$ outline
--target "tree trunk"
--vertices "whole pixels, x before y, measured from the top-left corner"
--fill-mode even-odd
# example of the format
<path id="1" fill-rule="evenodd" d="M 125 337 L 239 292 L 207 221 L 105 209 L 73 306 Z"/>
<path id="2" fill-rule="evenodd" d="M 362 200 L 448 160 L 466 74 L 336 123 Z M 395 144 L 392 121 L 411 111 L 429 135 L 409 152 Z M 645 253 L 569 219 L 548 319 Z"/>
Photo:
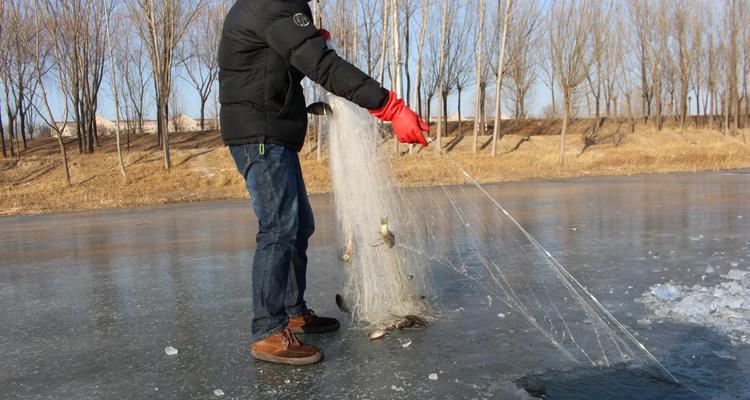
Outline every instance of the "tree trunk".
<path id="1" fill-rule="evenodd" d="M 628 112 L 628 116 L 630 123 L 630 131 L 632 134 L 635 130 L 635 119 L 633 115 L 631 100 L 631 97 L 629 93 L 625 95 L 626 97 L 627 106 Z"/>
<path id="2" fill-rule="evenodd" d="M 62 132 L 58 132 L 57 137 L 58 143 L 60 148 L 60 152 L 62 160 L 66 183 L 67 186 L 70 186 L 71 182 L 67 157 L 64 141 L 62 137 Z"/>
<path id="3" fill-rule="evenodd" d="M 503 31 L 500 46 L 498 61 L 496 83 L 495 116 L 495 123 L 493 131 L 492 146 L 492 157 L 497 157 L 497 144 L 500 134 L 501 110 L 501 101 L 502 81 L 504 74 L 504 59 L 507 36 L 508 28 L 508 22 L 510 15 L 512 0 L 506 0 L 506 4 L 503 21 Z"/>
<path id="4" fill-rule="evenodd" d="M 437 133 L 436 144 L 438 151 L 442 151 L 442 139 L 444 131 L 445 130 L 447 134 L 447 95 L 446 91 L 441 88 L 441 92 L 439 95 L 440 104 L 439 107 L 440 111 L 438 128 Z"/>
<path id="5" fill-rule="evenodd" d="M 2 148 L 1 154 L 2 153 L 2 158 L 7 158 L 6 148 L 5 139 L 5 133 L 2 120 L 2 111 L 0 111 L 0 144 Z"/>
<path id="6" fill-rule="evenodd" d="M 164 165 L 166 170 L 169 170 L 171 167 L 171 161 L 169 141 L 169 109 L 167 101 L 169 101 L 162 96 L 160 96 L 162 105 L 161 103 L 160 107 L 162 110 L 161 115 L 162 117 L 158 123 L 161 127 L 162 134 L 163 136 L 162 140 L 164 153 Z"/>
<path id="7" fill-rule="evenodd" d="M 388 1 L 382 1 L 382 33 L 380 63 L 381 61 L 379 76 L 379 82 L 383 82 L 385 78 L 385 68 L 387 56 L 388 27 L 389 15 L 388 11 L 389 3 Z"/>
<path id="8" fill-rule="evenodd" d="M 476 55 L 476 79 L 475 116 L 473 135 L 472 148 L 473 154 L 476 154 L 478 150 L 478 137 L 480 126 L 482 122 L 481 108 L 482 96 L 482 88 L 483 84 L 482 79 L 482 75 L 484 40 L 484 27 L 486 3 L 486 0 L 479 0 L 478 4 L 479 10 L 479 20 L 478 35 Z"/>
<path id="9" fill-rule="evenodd" d="M 11 158 L 15 156 L 15 148 L 13 140 L 14 139 L 15 121 L 15 116 L 11 114 L 9 106 L 7 109 L 8 117 L 8 137 L 10 154 Z"/>
<path id="10" fill-rule="evenodd" d="M 316 154 L 316 158 L 319 163 L 322 159 L 322 120 L 320 116 L 315 116 L 316 122 L 317 143 Z"/>
<path id="11" fill-rule="evenodd" d="M 420 32 L 418 46 L 418 56 L 415 74 L 416 88 L 414 95 L 418 109 L 418 114 L 423 117 L 424 113 L 422 99 L 422 77 L 423 55 L 423 51 L 425 44 L 426 29 L 428 25 L 428 21 L 430 0 L 423 0 L 422 5 L 422 23 L 420 27 Z M 429 125 L 429 116 L 427 122 Z"/>
<path id="12" fill-rule="evenodd" d="M 406 83 L 405 81 L 406 94 L 404 98 L 407 103 L 407 106 L 412 107 L 414 106 L 414 103 L 412 102 L 411 77 L 409 65 L 410 59 L 410 22 L 411 16 L 407 15 L 405 19 L 404 34 L 404 62 L 403 67 Z"/>
<path id="13" fill-rule="evenodd" d="M 563 117 L 561 133 L 560 144 L 559 165 L 564 167 L 565 155 L 565 144 L 567 129 L 568 122 L 569 118 L 570 102 L 570 96 L 567 92 L 564 95 L 563 113 Z"/>
<path id="14" fill-rule="evenodd" d="M 391 20 L 392 36 L 391 40 L 392 46 L 392 81 L 394 85 L 394 90 L 399 97 L 403 97 L 401 53 L 401 45 L 400 28 L 399 24 L 400 20 L 398 2 L 398 0 L 391 0 Z M 394 132 L 394 153 L 396 156 L 400 156 L 399 141 Z"/>
<path id="15" fill-rule="evenodd" d="M 698 128 L 699 123 L 700 111 L 700 88 L 696 86 L 696 97 L 695 101 L 696 109 L 695 120 L 694 118 L 696 128 Z"/>
<path id="16" fill-rule="evenodd" d="M 444 121 L 447 111 L 447 104 L 445 84 L 446 47 L 448 19 L 448 0 L 443 1 L 443 7 L 441 15 L 441 31 L 440 42 L 439 65 L 438 83 L 439 87 L 438 92 L 440 102 L 439 106 L 440 116 L 439 114 L 438 125 L 437 140 L 436 145 L 439 152 L 442 150 L 442 144 L 441 140 L 443 132 L 443 126 L 448 124 Z"/>
<path id="17" fill-rule="evenodd" d="M 429 124 L 431 120 L 431 108 L 430 106 L 433 96 L 426 96 L 426 103 L 425 101 L 426 108 L 426 112 L 425 110 L 426 116 L 426 120 L 428 123 Z"/>
<path id="18" fill-rule="evenodd" d="M 24 108 L 22 104 L 21 105 L 18 112 L 19 112 L 20 124 L 20 134 L 22 141 L 23 149 L 25 150 L 27 149 L 26 130 L 27 126 L 26 125 L 26 113 Z"/>
<path id="19" fill-rule="evenodd" d="M 205 133 L 205 107 L 207 100 L 208 99 L 201 99 L 200 116 L 200 129 L 201 133 Z"/>
<path id="20" fill-rule="evenodd" d="M 116 147 L 119 171 L 123 177 L 126 177 L 126 172 L 122 152 L 120 140 L 120 123 L 119 98 L 117 88 L 113 50 L 112 37 L 110 29 L 110 13 L 105 1 L 105 8 L 107 8 L 106 15 L 106 32 L 110 63 L 111 83 L 114 100 L 115 113 L 116 115 L 115 125 Z"/>
<path id="21" fill-rule="evenodd" d="M 463 137 L 462 124 L 461 103 L 462 92 L 462 88 L 458 88 L 458 101 L 457 105 L 458 121 L 458 132 L 456 136 L 458 140 Z"/>
<path id="22" fill-rule="evenodd" d="M 556 103 L 554 85 L 554 81 L 550 87 L 551 92 L 552 112 L 554 117 L 556 118 L 557 114 Z"/>
<path id="23" fill-rule="evenodd" d="M 729 126 L 730 110 L 731 106 L 729 105 L 728 98 L 729 97 L 726 90 L 725 91 L 722 101 L 722 107 L 724 115 L 724 127 L 723 129 L 725 137 L 729 132 Z"/>

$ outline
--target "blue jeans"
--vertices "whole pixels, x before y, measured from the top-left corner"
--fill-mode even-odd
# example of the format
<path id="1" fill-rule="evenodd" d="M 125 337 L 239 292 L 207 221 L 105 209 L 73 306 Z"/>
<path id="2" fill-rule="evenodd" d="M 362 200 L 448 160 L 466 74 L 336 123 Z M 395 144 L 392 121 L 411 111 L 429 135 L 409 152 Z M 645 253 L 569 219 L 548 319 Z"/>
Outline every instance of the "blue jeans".
<path id="1" fill-rule="evenodd" d="M 252 272 L 253 308 L 252 335 L 254 340 L 260 340 L 285 328 L 289 318 L 304 314 L 307 310 L 304 298 L 306 279 L 308 241 L 314 231 L 314 218 L 305 187 L 297 153 L 279 145 L 246 144 L 231 146 L 229 148 L 238 169 L 245 179 L 247 189 L 251 196 L 252 206 L 259 222 Z"/>

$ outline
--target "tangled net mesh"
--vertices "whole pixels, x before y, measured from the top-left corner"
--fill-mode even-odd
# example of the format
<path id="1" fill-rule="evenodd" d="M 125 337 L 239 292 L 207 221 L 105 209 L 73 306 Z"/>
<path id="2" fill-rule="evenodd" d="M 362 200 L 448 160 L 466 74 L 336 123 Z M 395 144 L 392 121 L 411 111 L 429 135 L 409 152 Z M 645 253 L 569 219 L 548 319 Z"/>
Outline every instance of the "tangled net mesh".
<path id="1" fill-rule="evenodd" d="M 377 125 L 365 111 L 342 99 L 330 95 L 333 114 L 330 123 L 331 168 L 341 244 L 351 243 L 351 259 L 346 267 L 345 295 L 351 303 L 352 315 L 358 323 L 376 325 L 406 314 L 428 315 L 431 311 L 424 300 L 431 294 L 431 268 L 447 268 L 473 281 L 489 295 L 500 301 L 542 336 L 558 356 L 571 365 L 606 367 L 623 364 L 636 365 L 656 377 L 677 383 L 676 378 L 613 316 L 477 182 L 448 153 L 439 156 L 453 174 L 453 180 L 464 184 L 448 186 L 441 185 L 417 191 L 395 188 L 393 173 Z M 396 233 L 395 247 L 389 248 L 380 238 L 381 218 L 387 218 L 391 230 Z"/>

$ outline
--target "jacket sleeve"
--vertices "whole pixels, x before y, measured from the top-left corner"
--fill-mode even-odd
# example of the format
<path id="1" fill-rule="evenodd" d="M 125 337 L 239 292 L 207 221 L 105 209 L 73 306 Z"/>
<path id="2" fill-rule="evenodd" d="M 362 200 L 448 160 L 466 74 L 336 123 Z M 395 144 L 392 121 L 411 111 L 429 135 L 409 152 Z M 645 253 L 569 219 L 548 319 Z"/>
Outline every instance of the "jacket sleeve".
<path id="1" fill-rule="evenodd" d="M 333 94 L 347 99 L 364 108 L 371 110 L 382 108 L 388 100 L 388 91 L 382 88 L 379 83 L 350 63 L 338 56 L 335 51 L 328 48 L 311 20 L 309 6 L 292 0 L 269 1 L 264 11 L 258 34 L 264 39 L 268 46 L 279 54 L 291 65 Z"/>

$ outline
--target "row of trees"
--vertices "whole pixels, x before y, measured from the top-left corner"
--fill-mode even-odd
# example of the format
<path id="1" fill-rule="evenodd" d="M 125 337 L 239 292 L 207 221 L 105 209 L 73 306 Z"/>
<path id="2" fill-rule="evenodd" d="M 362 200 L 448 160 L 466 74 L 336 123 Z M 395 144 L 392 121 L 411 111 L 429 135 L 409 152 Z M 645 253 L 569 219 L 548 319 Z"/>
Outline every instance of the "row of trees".
<path id="1" fill-rule="evenodd" d="M 613 116 L 630 118 L 633 128 L 637 117 L 652 123 L 657 130 L 662 130 L 666 116 L 675 116 L 682 130 L 690 123 L 719 127 L 726 133 L 740 129 L 748 116 L 747 81 L 750 71 L 750 26 L 747 22 L 750 5 L 748 0 L 548 0 L 521 1 L 451 0 L 327 0 L 330 27 L 341 44 L 343 54 L 383 81 L 388 82 L 426 118 L 431 116 L 433 100 L 437 97 L 439 120 L 435 134 L 437 147 L 446 133 L 448 97 L 455 96 L 461 136 L 462 99 L 467 88 L 474 86 L 474 152 L 478 137 L 492 124 L 492 154 L 496 156 L 496 143 L 500 136 L 498 119 L 504 109 L 517 119 L 527 119 L 536 88 L 546 88 L 551 103 L 542 109 L 543 116 L 562 117 L 560 163 L 564 162 L 565 136 L 570 119 L 579 116 L 594 117 L 586 140 L 595 140 L 605 119 Z M 486 123 L 487 116 L 494 116 L 495 124 Z"/>
<path id="2" fill-rule="evenodd" d="M 0 123 L 3 157 L 17 155 L 21 147 L 26 149 L 33 118 L 39 118 L 58 137 L 64 164 L 66 160 L 64 143 L 60 137 L 73 119 L 79 153 L 93 153 L 98 145 L 97 111 L 105 95 L 113 103 L 117 121 L 122 116 L 137 123 L 130 130 L 143 133 L 143 121 L 146 115 L 156 115 L 158 131 L 157 142 L 163 149 L 165 169 L 171 166 L 168 129 L 175 74 L 179 74 L 197 90 L 201 106 L 201 129 L 205 129 L 205 109 L 217 78 L 216 54 L 223 18 L 229 6 L 228 1 L 194 0 L 8 0 L 0 3 L 0 61 L 0 80 L 2 80 L 5 124 Z M 120 125 L 115 123 L 120 171 L 126 175 L 120 148 Z M 153 113 L 146 110 L 150 103 L 156 109 Z"/>
<path id="3" fill-rule="evenodd" d="M 499 120 L 502 110 L 518 119 L 526 119 L 535 103 L 543 116 L 562 119 L 560 163 L 564 161 L 564 142 L 570 119 L 589 115 L 594 121 L 586 134 L 594 141 L 606 117 L 627 118 L 633 127 L 637 117 L 661 130 L 667 116 L 675 116 L 683 130 L 691 123 L 730 132 L 744 127 L 748 113 L 747 81 L 750 70 L 750 28 L 747 24 L 750 0 L 525 0 L 314 0 L 316 22 L 331 31 L 342 55 L 403 96 L 427 120 L 436 112 L 439 121 L 434 132 L 437 147 L 446 146 L 449 99 L 454 99 L 459 117 L 459 141 L 464 131 L 463 111 L 467 90 L 474 95 L 473 148 L 476 153 L 478 136 L 491 131 L 493 157 L 501 134 Z M 170 168 L 168 120 L 174 109 L 174 81 L 180 77 L 191 85 L 200 101 L 201 129 L 205 128 L 206 107 L 216 98 L 216 54 L 223 18 L 231 4 L 231 0 L 5 0 L 0 5 L 0 77 L 3 93 L 1 120 L 3 158 L 25 149 L 30 126 L 37 117 L 57 133 L 64 131 L 67 121 L 74 120 L 79 153 L 93 153 L 98 145 L 96 115 L 103 98 L 114 102 L 116 114 L 137 122 L 125 132 L 143 132 L 144 116 L 156 116 L 158 123 L 157 143 L 164 149 L 164 168 Z M 539 108 L 539 92 L 548 93 L 549 104 Z M 65 154 L 64 142 L 60 139 L 61 155 Z M 307 90 L 311 98 L 321 91 Z"/>

